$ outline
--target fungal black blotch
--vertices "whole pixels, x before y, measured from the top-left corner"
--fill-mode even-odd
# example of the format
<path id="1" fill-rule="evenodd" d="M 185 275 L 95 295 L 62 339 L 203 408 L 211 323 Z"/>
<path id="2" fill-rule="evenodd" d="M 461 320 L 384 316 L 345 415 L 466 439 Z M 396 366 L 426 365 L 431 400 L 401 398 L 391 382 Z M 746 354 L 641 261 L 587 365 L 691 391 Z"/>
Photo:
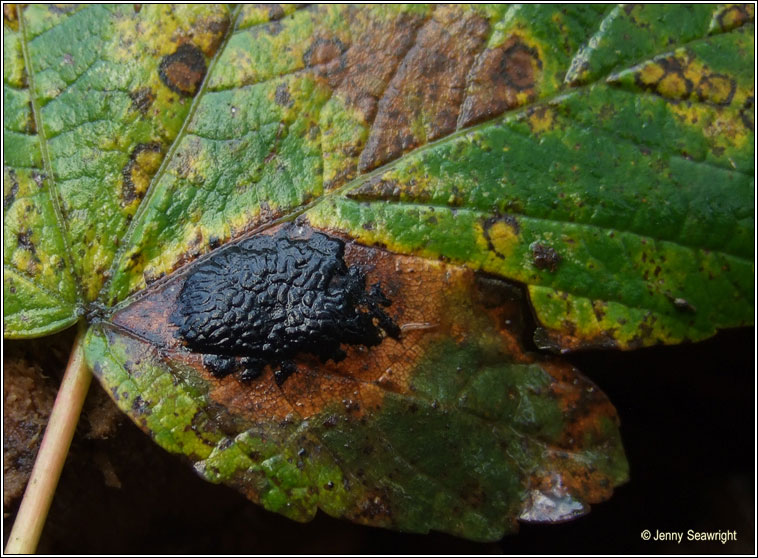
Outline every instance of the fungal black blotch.
<path id="1" fill-rule="evenodd" d="M 178 306 L 169 319 L 178 327 L 177 336 L 192 350 L 204 355 L 203 362 L 218 378 L 239 371 L 241 380 L 251 380 L 259 376 L 266 365 L 273 367 L 276 382 L 280 385 L 297 370 L 292 360 L 299 354 L 315 355 L 323 362 L 343 360 L 346 354 L 341 345 L 377 346 L 387 336 L 399 338 L 400 329 L 382 308 L 391 305 L 378 283 L 367 289 L 365 273 L 357 267 L 348 267 L 343 259 L 344 242 L 304 227 L 291 226 L 281 229 L 275 236 L 259 235 L 223 249 L 198 265 L 187 278 L 178 297 Z"/>

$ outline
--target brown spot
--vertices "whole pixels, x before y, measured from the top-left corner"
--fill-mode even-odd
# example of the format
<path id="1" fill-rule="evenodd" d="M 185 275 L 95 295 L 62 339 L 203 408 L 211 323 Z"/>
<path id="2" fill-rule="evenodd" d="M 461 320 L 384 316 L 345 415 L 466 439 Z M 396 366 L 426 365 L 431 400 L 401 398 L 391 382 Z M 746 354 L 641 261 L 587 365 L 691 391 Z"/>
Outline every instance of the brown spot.
<path id="1" fill-rule="evenodd" d="M 555 272 L 562 258 L 552 247 L 537 243 L 533 243 L 530 247 L 532 252 L 534 265 L 539 269 L 544 270 L 548 270 L 551 272 Z"/>
<path id="2" fill-rule="evenodd" d="M 276 4 L 272 4 L 268 6 L 269 10 L 268 17 L 269 15 L 269 20 L 276 20 L 282 18 L 285 14 L 284 10 L 280 5 Z"/>
<path id="3" fill-rule="evenodd" d="M 187 97 L 194 96 L 205 75 L 207 68 L 205 58 L 201 50 L 190 44 L 186 43 L 179 46 L 174 53 L 163 57 L 159 66 L 159 75 L 162 82 L 173 91 Z"/>
<path id="4" fill-rule="evenodd" d="M 16 198 L 19 188 L 19 184 L 17 176 L 15 170 L 9 167 L 7 170 L 10 183 L 10 188 L 4 192 L 3 205 L 4 210 L 6 210 L 12 205 Z M 4 181 L 4 186 L 9 183 Z"/>
<path id="5" fill-rule="evenodd" d="M 286 83 L 282 83 L 277 86 L 275 93 L 275 101 L 278 105 L 287 107 L 291 107 L 293 103 L 289 91 L 288 87 Z"/>
<path id="6" fill-rule="evenodd" d="M 132 101 L 132 108 L 138 111 L 145 115 L 156 98 L 154 92 L 148 87 L 144 87 L 128 93 Z"/>
<path id="7" fill-rule="evenodd" d="M 406 151 L 450 133 L 456 129 L 459 110 L 463 99 L 467 75 L 476 55 L 483 46 L 489 31 L 489 25 L 486 19 L 472 12 L 461 13 L 461 7 L 437 7 L 432 19 L 421 28 L 413 46 L 408 52 L 379 102 L 375 122 L 359 163 L 359 170 L 367 171 L 396 158 Z"/>
<path id="8" fill-rule="evenodd" d="M 374 177 L 357 188 L 349 191 L 346 195 L 348 198 L 359 201 L 371 201 L 375 200 L 394 201 L 400 201 L 402 192 L 399 183 L 395 180 L 387 180 L 380 177 Z M 414 200 L 419 200 L 414 195 Z"/>
<path id="9" fill-rule="evenodd" d="M 751 132 L 754 131 L 754 119 L 755 115 L 754 106 L 754 96 L 749 96 L 744 104 L 739 113 L 742 121 L 746 128 L 748 128 Z"/>
<path id="10" fill-rule="evenodd" d="M 346 52 L 347 48 L 340 39 L 334 38 L 329 39 L 321 38 L 316 38 L 304 54 L 303 59 L 304 64 L 308 67 L 328 65 L 336 63 L 338 68 L 329 68 L 329 72 L 339 71 L 344 69 L 344 60 L 341 56 Z"/>
<path id="11" fill-rule="evenodd" d="M 214 235 L 211 235 L 208 240 L 208 245 L 211 250 L 215 249 L 221 245 L 221 240 L 218 236 Z"/>
<path id="12" fill-rule="evenodd" d="M 32 255 L 36 256 L 36 248 L 32 240 L 32 230 L 28 228 L 24 228 L 16 233 L 16 237 L 18 245 L 23 249 L 29 251 Z"/>
<path id="13" fill-rule="evenodd" d="M 473 71 L 459 121 L 458 127 L 464 127 L 487 119 L 531 101 L 536 97 L 536 81 L 542 66 L 538 51 L 524 43 L 517 36 L 510 39 L 500 47 L 486 50 L 478 59 Z M 519 93 L 525 94 L 519 98 Z"/>
<path id="14" fill-rule="evenodd" d="M 45 178 L 46 180 L 46 175 L 43 173 L 39 172 L 35 170 L 31 174 L 32 178 L 39 188 L 42 188 Z"/>
<path id="15" fill-rule="evenodd" d="M 128 162 L 122 170 L 121 206 L 124 207 L 131 205 L 135 200 L 141 200 L 146 190 L 150 180 L 160 164 L 161 144 L 156 142 L 138 144 L 132 151 Z"/>
<path id="16" fill-rule="evenodd" d="M 359 504 L 358 503 L 359 509 L 358 517 L 369 519 L 373 521 L 385 520 L 389 520 L 392 515 L 389 506 L 385 503 L 385 499 L 378 495 L 369 494 L 364 501 Z"/>
<path id="17" fill-rule="evenodd" d="M 141 11 L 142 5 L 143 4 L 136 3 L 134 4 L 133 5 L 133 9 L 135 13 L 139 13 Z"/>
<path id="18" fill-rule="evenodd" d="M 369 10 L 351 9 L 345 13 L 350 25 L 361 30 L 349 43 L 343 38 L 321 36 L 314 41 L 304 59 L 311 71 L 326 82 L 333 92 L 333 97 L 351 109 L 368 127 L 375 120 L 379 101 L 389 89 L 389 84 L 393 77 L 402 67 L 404 58 L 413 45 L 418 30 L 424 22 L 425 16 L 420 13 L 407 13 L 391 18 L 381 18 Z M 342 143 L 339 148 L 341 156 L 332 158 L 324 189 L 330 190 L 342 185 L 357 175 L 360 157 L 367 143 L 367 134 L 355 134 L 347 143 Z"/>
<path id="19" fill-rule="evenodd" d="M 696 91 L 698 98 L 701 102 L 707 102 L 721 106 L 728 106 L 733 100 L 737 85 L 734 79 L 722 74 L 710 74 L 702 77 L 697 86 Z"/>
<path id="20" fill-rule="evenodd" d="M 606 302 L 600 301 L 593 301 L 592 305 L 593 311 L 598 321 L 601 322 L 604 318 L 606 314 L 607 306 Z"/>
<path id="21" fill-rule="evenodd" d="M 535 84 L 535 75 L 536 71 L 542 68 L 542 63 L 539 57 L 537 50 L 522 43 L 516 43 L 505 51 L 501 60 L 498 74 L 506 84 L 519 91 L 523 91 L 534 88 Z"/>

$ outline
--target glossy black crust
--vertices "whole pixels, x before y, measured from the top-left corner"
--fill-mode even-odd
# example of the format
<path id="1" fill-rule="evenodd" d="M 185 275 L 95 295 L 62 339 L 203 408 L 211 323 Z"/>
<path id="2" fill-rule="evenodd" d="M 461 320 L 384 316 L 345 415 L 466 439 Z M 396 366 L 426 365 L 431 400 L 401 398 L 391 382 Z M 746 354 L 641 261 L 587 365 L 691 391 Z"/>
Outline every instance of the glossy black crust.
<path id="1" fill-rule="evenodd" d="M 266 364 L 276 368 L 275 375 L 277 383 L 282 384 L 296 369 L 290 360 L 300 353 L 314 354 L 324 362 L 331 359 L 337 362 L 345 357 L 341 344 L 377 346 L 385 336 L 399 337 L 399 326 L 380 308 L 392 304 L 382 292 L 379 284 L 374 284 L 367 292 L 365 275 L 359 268 L 346 266 L 343 258 L 344 242 L 306 229 L 307 238 L 301 238 L 304 230 L 291 226 L 282 229 L 274 236 L 260 235 L 224 249 L 198 265 L 185 282 L 178 299 L 178 306 L 171 316 L 171 322 L 178 326 L 178 335 L 191 350 L 204 354 L 204 362 L 216 376 L 222 377 L 241 369 L 241 378 L 248 380 L 258 377 Z"/>

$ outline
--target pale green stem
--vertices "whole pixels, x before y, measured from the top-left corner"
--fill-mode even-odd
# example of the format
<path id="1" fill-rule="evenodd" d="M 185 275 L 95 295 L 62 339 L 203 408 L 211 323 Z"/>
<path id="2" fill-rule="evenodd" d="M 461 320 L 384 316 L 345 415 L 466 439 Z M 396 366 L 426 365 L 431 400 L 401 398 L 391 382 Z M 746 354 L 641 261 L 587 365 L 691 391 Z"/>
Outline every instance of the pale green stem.
<path id="1" fill-rule="evenodd" d="M 30 554 L 35 552 L 76 427 L 91 380 L 92 375 L 84 360 L 83 349 L 83 338 L 84 330 L 80 330 L 75 341 L 69 361 L 53 407 L 47 427 L 25 492 L 5 550 L 6 554 Z"/>

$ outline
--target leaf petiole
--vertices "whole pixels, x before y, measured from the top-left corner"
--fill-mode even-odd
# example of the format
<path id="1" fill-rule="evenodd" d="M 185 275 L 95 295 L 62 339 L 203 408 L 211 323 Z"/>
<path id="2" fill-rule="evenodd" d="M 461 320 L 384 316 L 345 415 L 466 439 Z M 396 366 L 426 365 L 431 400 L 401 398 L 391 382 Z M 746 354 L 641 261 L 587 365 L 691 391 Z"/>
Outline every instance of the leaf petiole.
<path id="1" fill-rule="evenodd" d="M 28 483 L 5 550 L 9 554 L 29 554 L 35 552 L 78 421 L 85 398 L 93 375 L 84 361 L 83 342 L 85 331 L 83 327 L 77 335 L 68 364 L 52 410 L 48 424 Z"/>

